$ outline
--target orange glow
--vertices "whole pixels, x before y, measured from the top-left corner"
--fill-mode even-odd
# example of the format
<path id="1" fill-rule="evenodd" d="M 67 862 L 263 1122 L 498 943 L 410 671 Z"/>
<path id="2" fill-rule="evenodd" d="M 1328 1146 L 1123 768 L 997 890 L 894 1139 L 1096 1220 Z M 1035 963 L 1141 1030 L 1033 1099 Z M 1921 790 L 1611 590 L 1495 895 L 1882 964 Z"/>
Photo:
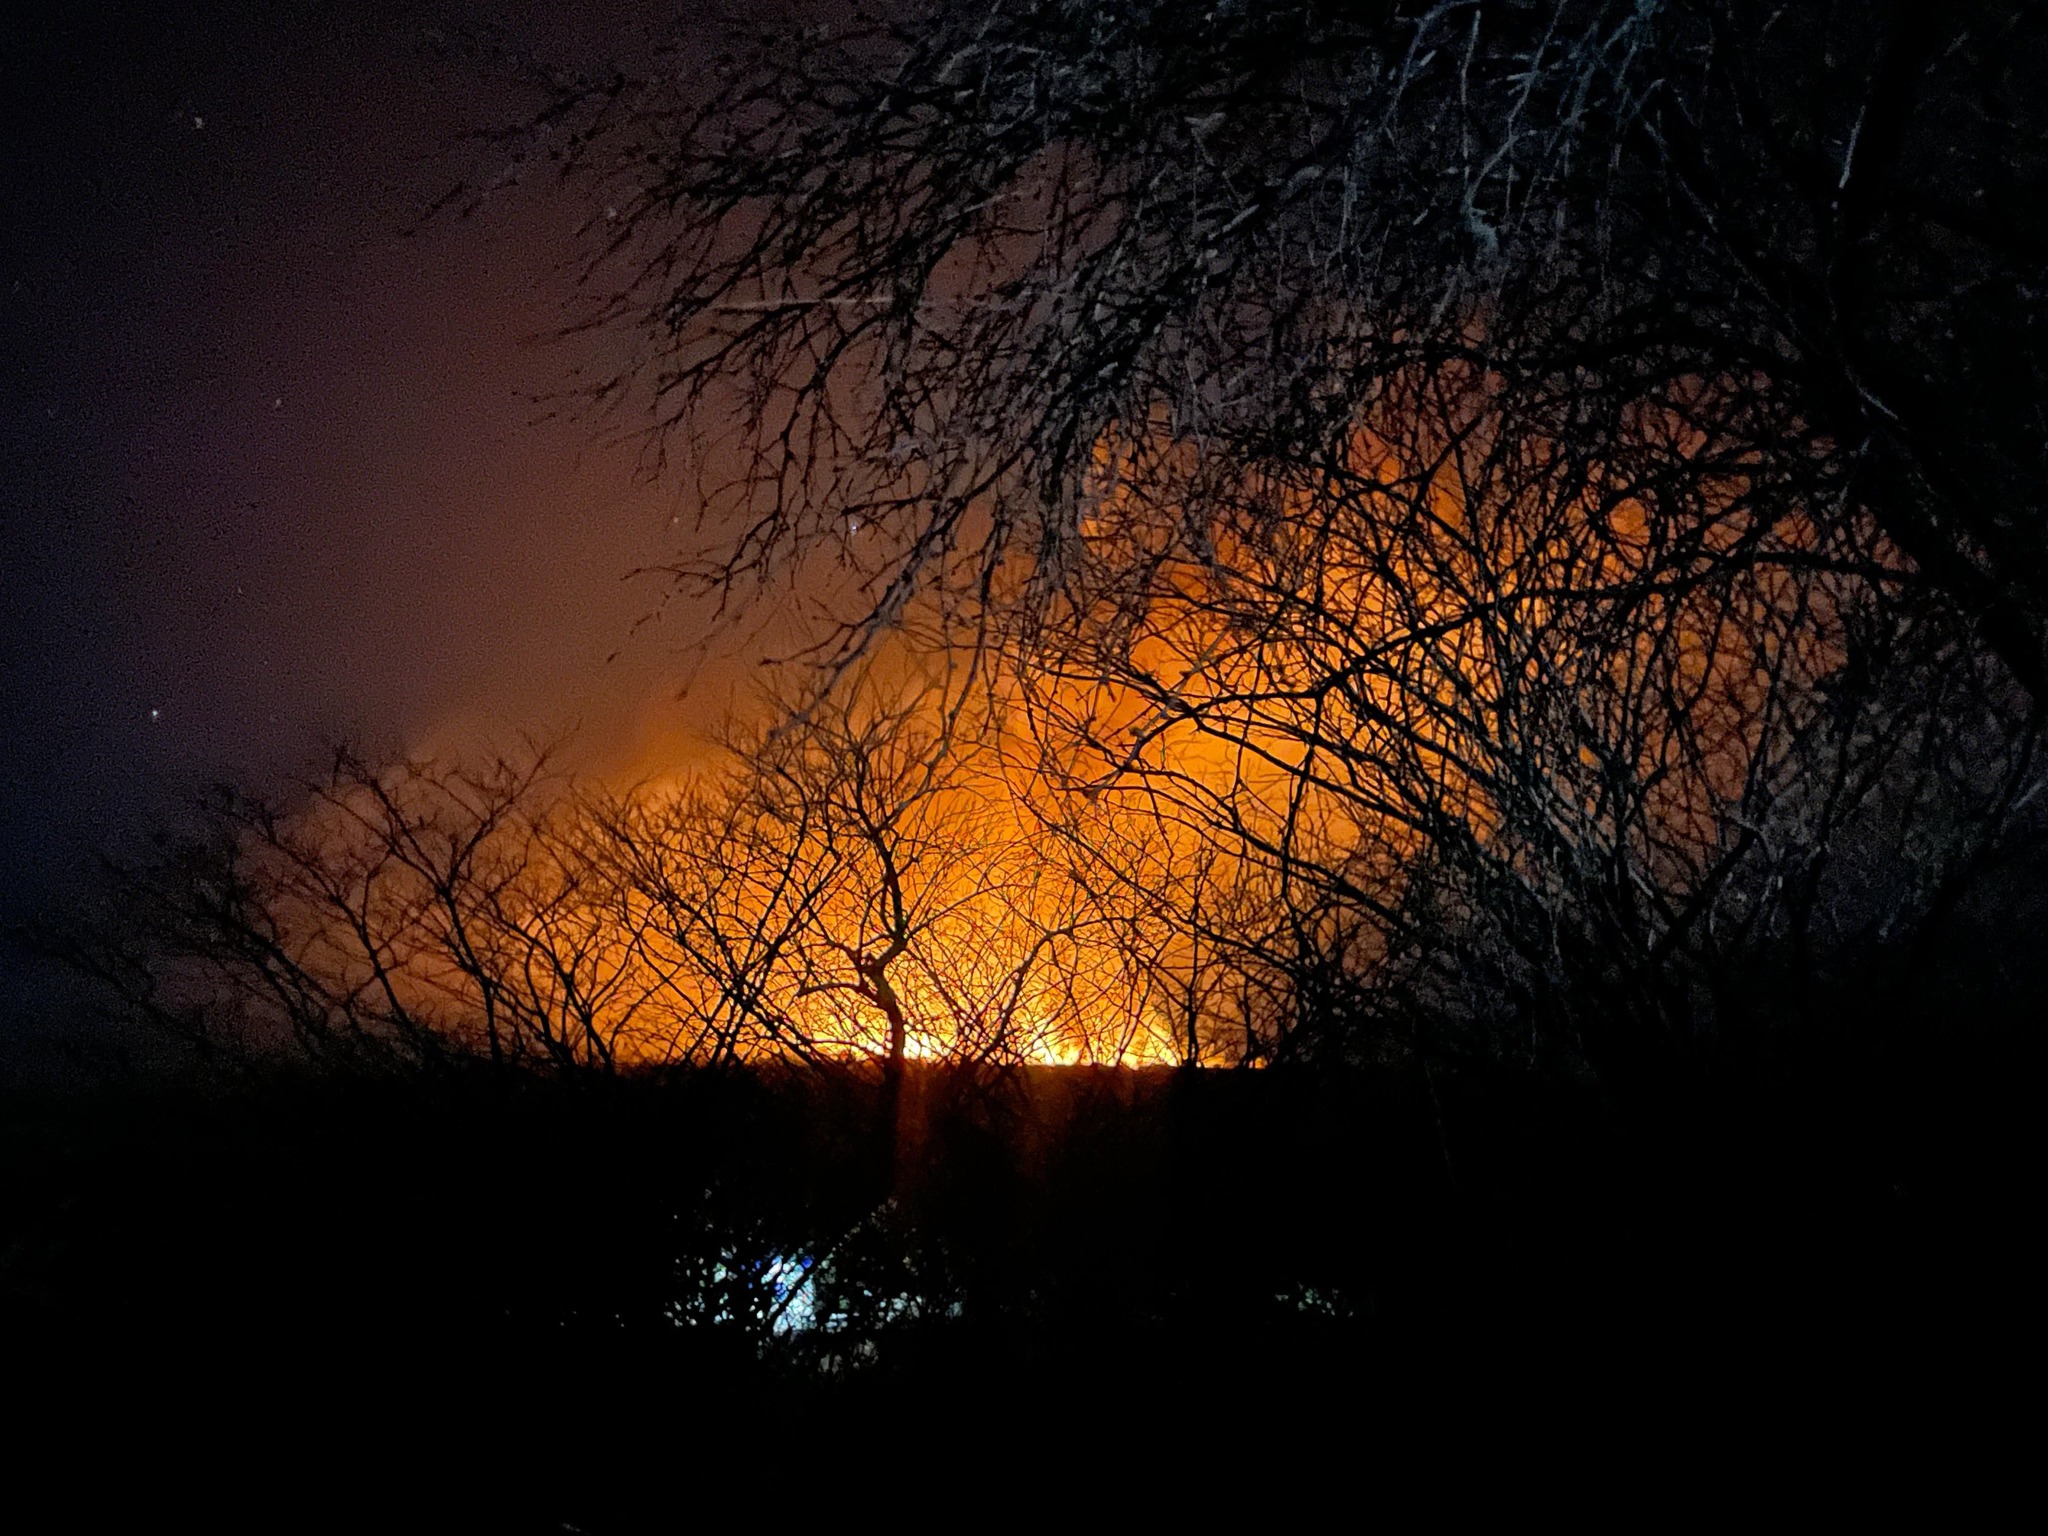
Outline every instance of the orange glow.
<path id="1" fill-rule="evenodd" d="M 1533 842 L 1679 885 L 1711 857 L 1750 781 L 1773 772 L 1787 735 L 1784 697 L 1808 697 L 1841 659 L 1839 595 L 1796 564 L 1727 560 L 1748 541 L 1802 554 L 1818 536 L 1796 516 L 1759 526 L 1742 466 L 1687 476 L 1695 499 L 1679 518 L 1619 470 L 1559 481 L 1545 443 L 1496 444 L 1475 391 L 1437 428 L 1394 443 L 1357 431 L 1341 464 L 1224 487 L 1193 530 L 1178 491 L 1202 470 L 1192 448 L 1170 442 L 1097 444 L 1061 632 L 1004 677 L 930 683 L 901 643 L 832 699 L 763 703 L 763 720 L 631 787 L 536 786 L 408 769 L 344 785 L 308 811 L 272 851 L 283 948 L 354 999 L 381 997 L 390 1019 L 489 1047 L 618 1065 L 778 1056 L 1141 1066 L 1249 1060 L 1289 1020 L 1285 945 L 1325 947 L 1369 964 L 1420 854 L 1459 839 L 1511 863 Z M 1666 458 L 1707 458 L 1714 444 L 1679 413 L 1641 424 Z"/>

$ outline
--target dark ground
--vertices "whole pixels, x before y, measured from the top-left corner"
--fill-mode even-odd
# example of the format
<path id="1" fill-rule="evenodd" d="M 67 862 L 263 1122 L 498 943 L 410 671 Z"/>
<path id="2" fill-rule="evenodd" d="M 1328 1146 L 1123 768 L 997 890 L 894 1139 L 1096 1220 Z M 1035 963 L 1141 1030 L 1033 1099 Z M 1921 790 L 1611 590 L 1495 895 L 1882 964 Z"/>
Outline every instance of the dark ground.
<path id="1" fill-rule="evenodd" d="M 449 1529 L 668 1529 L 684 1503 L 804 1466 L 1049 1472 L 1060 1465 L 1369 1476 L 1426 1456 L 1486 1469 L 1504 1452 L 1597 1477 L 1676 1459 L 1731 1475 L 1857 1457 L 1876 1487 L 1931 1470 L 1937 1444 L 1984 1470 L 2005 1465 L 2023 1421 L 2004 1405 L 2030 1390 L 2037 1288 L 2033 1078 L 2003 1063 L 1866 1058 L 1754 1079 L 1702 1072 L 1650 1104 L 1475 1074 L 1034 1071 L 1003 1079 L 914 1072 L 891 1136 L 875 1078 L 855 1071 L 562 1083 L 460 1076 L 350 1081 L 283 1076 L 17 1097 L 5 1107 L 4 1308 L 16 1402 L 29 1408 L 21 1487 L 81 1452 L 101 1468 L 84 1496 L 268 1523 L 260 1490 L 279 1483 L 369 1511 L 455 1509 Z M 825 1261 L 791 1298 L 794 1255 Z"/>

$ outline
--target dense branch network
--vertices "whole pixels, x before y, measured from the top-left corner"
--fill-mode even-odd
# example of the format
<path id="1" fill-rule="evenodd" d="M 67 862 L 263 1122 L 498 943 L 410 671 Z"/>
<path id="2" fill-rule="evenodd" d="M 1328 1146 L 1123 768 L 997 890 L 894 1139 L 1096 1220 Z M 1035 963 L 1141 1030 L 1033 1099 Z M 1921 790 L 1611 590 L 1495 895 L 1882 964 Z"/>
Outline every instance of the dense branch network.
<path id="1" fill-rule="evenodd" d="M 648 444 L 696 477 L 704 540 L 674 575 L 743 610 L 766 582 L 787 580 L 826 616 L 811 682 L 730 742 L 729 772 L 681 793 L 570 796 L 527 811 L 530 784 L 514 769 L 480 780 L 347 763 L 320 788 L 346 836 L 321 844 L 268 810 L 230 809 L 235 855 L 273 861 L 255 884 L 290 896 L 347 962 L 319 963 L 274 928 L 280 895 L 213 906 L 215 955 L 300 1029 L 435 1040 L 560 1062 L 868 1051 L 971 1059 L 1273 1060 L 1445 1053 L 1615 1078 L 1704 1035 L 1766 1025 L 1788 990 L 1758 978 L 1823 977 L 1939 920 L 1994 854 L 2033 826 L 2038 709 L 2048 692 L 2048 140 L 2028 71 L 2048 61 L 2041 13 L 1976 1 L 1820 9 L 1688 0 L 940 1 L 826 27 L 735 32 L 706 97 L 706 71 L 566 88 L 525 141 L 595 190 L 603 213 L 581 323 L 631 337 L 636 349 L 597 394 L 645 410 Z M 896 694 L 881 679 L 943 659 L 947 682 Z"/>

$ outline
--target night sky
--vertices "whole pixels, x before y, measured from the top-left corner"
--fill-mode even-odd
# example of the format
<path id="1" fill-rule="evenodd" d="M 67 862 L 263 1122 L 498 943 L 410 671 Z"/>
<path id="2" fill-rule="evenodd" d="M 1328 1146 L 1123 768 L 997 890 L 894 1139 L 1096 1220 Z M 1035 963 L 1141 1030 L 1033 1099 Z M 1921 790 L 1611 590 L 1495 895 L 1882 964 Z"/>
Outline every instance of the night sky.
<path id="1" fill-rule="evenodd" d="M 633 456 L 587 420 L 547 419 L 536 399 L 565 388 L 579 353 L 549 336 L 570 297 L 574 230 L 586 209 L 543 176 L 493 197 L 473 216 L 420 217 L 458 179 L 490 179 L 494 163 L 472 131 L 517 121 L 536 104 L 530 63 L 582 69 L 641 52 L 666 6 L 584 6 L 568 21 L 547 5 L 386 6 L 287 4 L 65 6 L 60 20 L 6 23 L 4 266 L 4 616 L 0 822 L 9 926 L 74 893 L 102 848 L 129 848 L 216 776 L 259 785 L 304 764 L 338 735 L 387 750 L 574 727 L 586 759 L 655 767 L 705 714 L 705 688 L 678 701 L 689 615 L 632 632 L 660 589 L 626 574 L 667 551 L 677 491 L 638 478 Z M 40 1033 L 51 1007 L 45 972 L 11 954 L 1 1003 L 10 1032 Z"/>

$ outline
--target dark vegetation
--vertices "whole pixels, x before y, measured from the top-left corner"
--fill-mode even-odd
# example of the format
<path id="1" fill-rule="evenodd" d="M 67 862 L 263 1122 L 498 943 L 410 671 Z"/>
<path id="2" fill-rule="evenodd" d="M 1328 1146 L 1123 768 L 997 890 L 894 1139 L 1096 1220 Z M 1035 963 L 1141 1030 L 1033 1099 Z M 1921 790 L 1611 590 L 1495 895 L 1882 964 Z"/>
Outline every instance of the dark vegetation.
<path id="1" fill-rule="evenodd" d="M 1179 1449 L 1297 1459 L 1351 1476 L 1399 1478 L 1419 1465 L 1721 1466 L 1731 1479 L 1804 1468 L 1908 1484 L 1952 1455 L 1993 1470 L 2013 1455 L 2040 1269 L 2034 1242 L 2042 970 L 1986 968 L 1986 938 L 2030 909 L 1968 913 L 1948 940 L 1815 1000 L 1812 1027 L 1757 1053 L 1709 1049 L 1631 1094 L 1483 1068 L 911 1069 L 898 1100 L 872 1065 L 551 1076 L 471 1066 L 387 1073 L 285 1069 L 7 1103 L 5 1343 L 16 1399 L 36 1406 L 23 1449 L 120 1448 L 124 1469 L 78 1507 L 203 1501 L 217 1520 L 258 1520 L 318 1489 L 322 1511 L 522 1529 L 666 1527 L 683 1477 L 712 1506 L 758 1483 L 837 1479 L 882 1458 L 974 1479 L 997 1452 L 1141 1481 Z"/>
<path id="2" fill-rule="evenodd" d="M 1970 1434 L 2021 1365 L 2034 1292 L 2044 870 L 2040 746 L 2048 629 L 2048 296 L 2039 7 L 1660 3 L 1042 4 L 933 6 L 751 34 L 705 78 L 569 82 L 516 146 L 594 184 L 593 315 L 643 343 L 599 398 L 651 413 L 650 452 L 696 475 L 710 539 L 674 573 L 736 611 L 787 581 L 815 620 L 774 719 L 733 733 L 728 774 L 674 798 L 553 791 L 539 768 L 337 762 L 297 803 L 227 793 L 158 866 L 118 874 L 106 912 L 53 938 L 126 1013 L 212 1061 L 207 1093 L 149 1091 L 90 1116 L 24 1102 L 11 1126 L 8 1315 L 59 1384 L 99 1352 L 173 1414 L 194 1370 L 334 1410 L 329 1383 L 424 1418 L 567 1518 L 661 1509 L 678 1442 L 723 1458 L 963 1459 L 1044 1442 L 1084 1460 L 1132 1435 L 1255 1465 L 1326 1435 L 1351 1459 L 1486 1434 L 1622 1448 Z M 1168 1019 L 1171 1067 L 1046 1069 L 1034 1054 L 1110 996 Z M 635 1476 L 555 1453 L 593 1435 Z"/>

